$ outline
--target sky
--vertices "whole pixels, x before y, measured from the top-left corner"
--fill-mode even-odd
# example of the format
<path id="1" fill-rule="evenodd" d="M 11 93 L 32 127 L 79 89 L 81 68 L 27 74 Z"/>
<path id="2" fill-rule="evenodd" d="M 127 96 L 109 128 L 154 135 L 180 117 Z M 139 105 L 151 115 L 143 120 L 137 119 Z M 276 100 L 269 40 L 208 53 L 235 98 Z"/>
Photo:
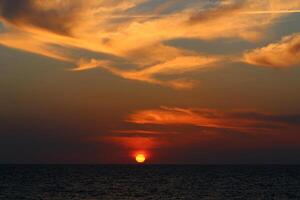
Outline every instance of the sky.
<path id="1" fill-rule="evenodd" d="M 133 157 L 138 153 L 146 154 L 148 164 L 300 164 L 300 103 L 300 0 L 96 0 L 0 0 L 0 163 L 51 163 L 126 164 L 134 163 Z"/>

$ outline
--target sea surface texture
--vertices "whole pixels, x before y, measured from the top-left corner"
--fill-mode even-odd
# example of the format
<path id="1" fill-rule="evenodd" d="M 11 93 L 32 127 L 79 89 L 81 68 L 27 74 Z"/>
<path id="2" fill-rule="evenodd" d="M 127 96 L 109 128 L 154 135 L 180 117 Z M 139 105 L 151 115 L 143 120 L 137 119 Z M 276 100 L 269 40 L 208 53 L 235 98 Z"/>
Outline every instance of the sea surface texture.
<path id="1" fill-rule="evenodd" d="M 220 199 L 229 200 L 233 199 L 276 200 L 300 200 L 300 166 L 199 166 L 195 165 L 191 166 L 145 165 L 136 166 L 116 165 L 112 166 L 108 165 L 95 165 L 93 166 L 75 165 L 0 165 L 0 199 L 3 200 L 151 200 L 199 200 L 203 199 L 208 200 Z"/>

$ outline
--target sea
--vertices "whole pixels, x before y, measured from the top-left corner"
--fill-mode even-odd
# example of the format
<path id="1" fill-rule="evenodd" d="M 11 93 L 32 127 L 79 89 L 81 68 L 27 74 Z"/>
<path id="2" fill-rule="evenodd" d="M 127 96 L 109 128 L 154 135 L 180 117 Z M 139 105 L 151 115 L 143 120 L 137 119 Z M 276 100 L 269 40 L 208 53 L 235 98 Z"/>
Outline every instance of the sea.
<path id="1" fill-rule="evenodd" d="M 300 166 L 296 165 L 195 165 L 0 165 L 0 200 L 203 200 L 270 200 L 300 200 Z"/>

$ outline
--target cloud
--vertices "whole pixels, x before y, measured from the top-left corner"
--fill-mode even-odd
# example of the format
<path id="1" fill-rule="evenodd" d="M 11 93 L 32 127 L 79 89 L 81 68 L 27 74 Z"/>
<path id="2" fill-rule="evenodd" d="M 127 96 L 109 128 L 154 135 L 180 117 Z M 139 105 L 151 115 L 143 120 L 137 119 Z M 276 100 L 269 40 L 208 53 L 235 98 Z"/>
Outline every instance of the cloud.
<path id="1" fill-rule="evenodd" d="M 137 134 L 139 136 L 143 135 L 145 136 L 149 136 L 158 135 L 162 133 L 158 131 L 141 130 L 115 130 L 111 132 L 116 133 L 120 133 L 120 136 L 128 136 L 126 135 L 132 136 L 132 134 Z"/>
<path id="2" fill-rule="evenodd" d="M 271 10 L 269 11 L 253 11 L 243 12 L 243 14 L 255 14 L 253 15 L 260 14 L 281 14 L 296 13 L 300 13 L 300 10 Z"/>
<path id="3" fill-rule="evenodd" d="M 300 8 L 300 1 L 292 0 L 288 3 L 281 0 L 260 1 L 256 0 L 248 1 L 231 0 L 227 1 L 174 1 L 170 2 L 164 1 L 157 4 L 152 12 L 146 9 L 147 6 L 153 7 L 153 2 L 148 0 L 114 1 L 105 0 L 101 1 L 93 0 L 67 0 L 53 1 L 31 0 L 26 1 L 18 0 L 1 0 L 0 5 L 0 20 L 6 28 L 0 34 L 0 44 L 10 47 L 68 62 L 75 66 L 74 71 L 78 72 L 95 68 L 101 68 L 121 78 L 165 86 L 177 89 L 185 89 L 194 87 L 196 82 L 188 77 L 187 73 L 209 67 L 222 65 L 223 58 L 212 55 L 207 55 L 203 52 L 188 51 L 180 46 L 168 46 L 168 41 L 180 38 L 185 39 L 210 40 L 230 38 L 237 38 L 249 41 L 255 41 L 264 38 L 264 32 L 280 18 L 288 13 L 283 13 L 263 15 L 254 12 L 262 11 L 266 12 L 295 9 Z M 86 52 L 109 55 L 112 57 L 100 59 L 96 56 L 91 58 L 84 55 L 80 57 L 71 54 L 78 49 Z M 110 59 L 116 57 L 120 59 Z"/>
<path id="4" fill-rule="evenodd" d="M 198 55 L 196 56 L 184 56 L 176 57 L 168 61 L 151 66 L 142 69 L 132 70 L 126 70 L 118 69 L 114 67 L 114 63 L 106 61 L 98 60 L 93 59 L 87 62 L 81 62 L 79 66 L 72 70 L 76 71 L 80 71 L 87 70 L 93 68 L 99 67 L 111 72 L 111 73 L 129 80 L 134 80 L 146 82 L 161 85 L 167 86 L 176 89 L 185 89 L 193 87 L 195 82 L 191 80 L 180 79 L 164 80 L 160 80 L 154 76 L 161 75 L 171 75 L 182 74 L 200 69 L 209 67 L 222 59 L 211 56 L 202 56 Z"/>
<path id="5" fill-rule="evenodd" d="M 194 109 L 178 108 L 162 107 L 158 109 L 143 110 L 135 112 L 128 116 L 127 122 L 138 124 L 153 124 L 170 126 L 171 125 L 187 125 L 208 128 L 226 129 L 233 130 L 241 132 L 249 132 L 256 133 L 263 132 L 267 133 L 275 130 L 279 130 L 283 128 L 289 127 L 300 126 L 300 115 L 278 115 L 248 111 L 223 111 L 208 109 Z"/>
<path id="6" fill-rule="evenodd" d="M 269 44 L 268 46 L 261 48 L 248 52 L 244 55 L 244 58 L 245 62 L 255 65 L 263 66 L 268 67 L 284 68 L 291 67 L 298 65 L 300 65 L 300 34 L 296 34 L 289 36 L 285 37 L 280 41 L 277 43 Z"/>
<path id="7" fill-rule="evenodd" d="M 242 149 L 246 145 L 251 148 L 271 146 L 298 145 L 296 138 L 299 138 L 300 122 L 300 114 L 277 114 L 267 113 L 245 110 L 232 110 L 228 111 L 212 109 L 198 108 L 162 107 L 155 109 L 138 110 L 126 116 L 123 124 L 112 130 L 104 137 L 99 137 L 98 139 L 120 144 L 128 148 L 141 149 L 169 148 L 184 148 L 188 147 L 192 149 L 193 145 L 196 149 L 202 147 L 210 149 L 218 143 L 219 147 L 235 148 Z"/>
<path id="8" fill-rule="evenodd" d="M 1 34 L 0 35 L 0 44 L 6 46 L 11 47 L 9 48 L 21 49 L 24 51 L 44 56 L 58 60 L 66 62 L 72 62 L 73 60 L 67 53 L 60 48 L 56 48 L 59 47 L 52 43 L 48 43 L 42 40 L 40 40 L 29 34 L 21 32 L 13 33 L 9 32 L 5 32 Z"/>
<path id="9" fill-rule="evenodd" d="M 229 16 L 238 12 L 243 9 L 243 7 L 247 5 L 247 1 L 237 1 L 233 2 L 225 1 L 224 2 L 220 2 L 216 4 L 217 5 L 213 7 L 204 11 L 201 11 L 194 14 L 189 18 L 189 23 L 195 24 L 207 21 L 214 21 L 217 19 L 223 18 L 229 15 Z"/>
<path id="10" fill-rule="evenodd" d="M 2 0 L 0 3 L 0 14 L 3 19 L 8 22 L 14 24 L 18 26 L 31 26 L 47 30 L 58 34 L 67 35 L 71 34 L 71 30 L 76 21 L 76 15 L 79 9 L 80 9 L 80 5 L 70 4 L 71 1 L 67 1 L 70 3 L 66 7 L 66 1 L 51 1 L 29 0 Z"/>

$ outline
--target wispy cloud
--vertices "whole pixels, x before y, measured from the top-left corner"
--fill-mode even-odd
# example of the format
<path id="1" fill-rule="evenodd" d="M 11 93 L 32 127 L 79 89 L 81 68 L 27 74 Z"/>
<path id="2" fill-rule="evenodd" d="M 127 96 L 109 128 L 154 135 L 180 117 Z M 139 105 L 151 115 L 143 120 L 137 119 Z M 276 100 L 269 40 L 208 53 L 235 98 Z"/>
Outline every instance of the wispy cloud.
<path id="1" fill-rule="evenodd" d="M 215 141 L 219 141 L 221 145 L 225 145 L 226 141 L 231 142 L 231 146 L 237 145 L 235 142 L 240 143 L 243 138 L 250 142 L 252 147 L 260 144 L 252 144 L 253 139 L 264 145 L 275 142 L 292 144 L 295 138 L 299 138 L 298 134 L 300 129 L 300 114 L 282 114 L 266 113 L 248 110 L 226 110 L 228 111 L 214 109 L 198 108 L 164 107 L 153 109 L 137 110 L 128 115 L 123 125 L 112 131 L 105 137 L 98 138 L 101 140 L 106 140 L 110 142 L 117 142 L 124 145 L 129 148 L 144 148 L 148 149 L 160 147 L 175 146 L 204 145 L 208 145 L 211 149 L 211 144 Z M 272 142 L 268 142 L 271 137 Z"/>
<path id="2" fill-rule="evenodd" d="M 245 110 L 225 111 L 216 110 L 208 109 L 201 109 L 197 108 L 195 109 L 162 107 L 158 109 L 143 110 L 135 112 L 128 116 L 127 122 L 138 124 L 149 124 L 168 125 L 166 126 L 175 125 L 187 125 L 210 128 L 229 129 L 238 131 L 242 132 L 263 133 L 268 133 L 274 130 L 279 130 L 288 127 L 299 126 L 300 122 L 300 115 L 278 115 Z"/>
<path id="3" fill-rule="evenodd" d="M 192 71 L 209 67 L 213 64 L 221 60 L 221 58 L 210 56 L 202 56 L 199 55 L 195 56 L 184 56 L 176 57 L 165 62 L 166 63 L 161 63 L 141 69 L 133 70 L 124 70 L 113 67 L 114 63 L 106 61 L 92 59 L 91 61 L 87 62 L 83 62 L 76 68 L 72 70 L 77 71 L 81 71 L 99 67 L 106 70 L 111 72 L 111 73 L 126 79 L 146 82 L 161 85 L 168 86 L 175 89 L 185 89 L 193 87 L 194 83 L 196 83 L 191 80 L 180 79 L 164 80 L 160 80 L 154 76 L 161 75 L 170 75 L 181 74 Z"/>
<path id="4" fill-rule="evenodd" d="M 34 27 L 44 29 L 58 34 L 67 35 L 71 34 L 71 30 L 74 25 L 75 27 L 77 15 L 80 11 L 82 6 L 78 2 L 71 5 L 66 5 L 66 1 L 47 1 L 29 0 L 25 1 L 15 0 L 2 0 L 0 3 L 0 11 L 2 19 L 17 26 L 27 27 Z"/>
<path id="5" fill-rule="evenodd" d="M 300 10 L 262 10 L 260 11 L 252 11 L 242 12 L 242 14 L 255 14 L 253 15 L 258 14 L 283 14 L 296 13 L 300 13 Z"/>
<path id="6" fill-rule="evenodd" d="M 149 0 L 114 1 L 78 0 L 45 1 L 37 0 L 22 1 L 12 0 L 2 0 L 0 4 L 0 19 L 4 26 L 4 30 L 0 34 L 0 44 L 68 62 L 77 67 L 73 71 L 80 71 L 95 68 L 100 68 L 108 71 L 115 75 L 126 79 L 140 81 L 180 89 L 194 87 L 195 81 L 186 77 L 186 73 L 222 64 L 220 57 L 213 55 L 207 55 L 203 52 L 188 51 L 179 46 L 175 47 L 167 45 L 167 41 L 181 38 L 188 39 L 209 40 L 229 38 L 237 38 L 249 41 L 254 41 L 264 38 L 264 33 L 277 19 L 286 14 L 297 12 L 300 5 L 299 0 L 292 0 L 287 3 L 283 0 L 271 1 L 261 1 L 257 0 L 247 1 L 232 0 L 228 1 L 183 1 L 163 1 L 154 8 L 151 12 L 143 9 L 143 6 L 153 3 Z M 79 49 L 101 54 L 105 54 L 120 58 L 118 61 L 107 58 L 103 59 L 72 55 L 72 49 Z M 119 66 L 126 65 L 131 65 L 130 70 Z M 263 13 L 278 13 L 275 15 L 259 15 Z M 171 75 L 177 75 L 176 80 Z M 160 76 L 167 76 L 166 80 Z"/>
<path id="7" fill-rule="evenodd" d="M 265 47 L 257 49 L 247 52 L 244 56 L 245 61 L 250 64 L 268 67 L 284 68 L 296 66 L 300 64 L 300 34 L 292 34 L 294 35 L 284 37 L 282 40 L 277 43 L 270 44 Z"/>

